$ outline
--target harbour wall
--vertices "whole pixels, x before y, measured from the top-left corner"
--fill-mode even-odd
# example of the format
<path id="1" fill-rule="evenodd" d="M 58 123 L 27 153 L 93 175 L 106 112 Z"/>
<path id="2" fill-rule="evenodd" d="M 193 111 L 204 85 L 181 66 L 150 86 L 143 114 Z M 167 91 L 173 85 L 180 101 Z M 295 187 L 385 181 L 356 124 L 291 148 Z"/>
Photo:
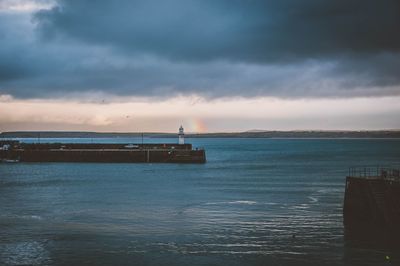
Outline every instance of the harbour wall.
<path id="1" fill-rule="evenodd" d="M 395 176 L 382 175 L 382 172 L 372 176 L 347 176 L 343 212 L 343 219 L 345 230 L 345 237 L 350 238 L 361 238 L 400 240 L 400 179 L 397 171 Z"/>
<path id="2" fill-rule="evenodd" d="M 90 162 L 113 163 L 206 163 L 206 157 L 205 150 L 201 149 L 192 149 L 192 144 L 98 144 L 79 144 L 75 143 L 71 144 L 54 143 L 36 144 L 17 143 L 6 149 L 0 150 L 0 158 L 4 161 L 33 162 Z"/>

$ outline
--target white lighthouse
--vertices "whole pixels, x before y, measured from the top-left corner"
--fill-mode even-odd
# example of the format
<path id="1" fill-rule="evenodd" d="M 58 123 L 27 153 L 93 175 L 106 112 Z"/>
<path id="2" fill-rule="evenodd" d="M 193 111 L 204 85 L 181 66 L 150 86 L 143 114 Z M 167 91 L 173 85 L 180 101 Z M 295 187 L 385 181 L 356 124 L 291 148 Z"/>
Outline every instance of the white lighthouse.
<path id="1" fill-rule="evenodd" d="M 183 129 L 182 124 L 179 129 L 178 138 L 179 136 L 179 144 L 181 144 L 179 145 L 184 144 L 184 127 Z"/>

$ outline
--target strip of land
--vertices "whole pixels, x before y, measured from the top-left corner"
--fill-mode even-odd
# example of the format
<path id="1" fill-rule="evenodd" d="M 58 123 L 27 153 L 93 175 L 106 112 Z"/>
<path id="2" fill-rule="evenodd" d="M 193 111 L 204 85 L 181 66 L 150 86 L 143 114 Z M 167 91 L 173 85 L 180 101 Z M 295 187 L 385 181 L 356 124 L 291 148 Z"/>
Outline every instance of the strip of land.
<path id="1" fill-rule="evenodd" d="M 388 130 L 366 131 L 264 131 L 259 130 L 254 131 L 223 133 L 201 133 L 197 134 L 191 133 L 184 135 L 189 138 L 400 138 L 400 130 Z M 0 133 L 0 138 L 119 138 L 142 137 L 142 135 L 147 138 L 176 138 L 178 133 L 160 133 L 150 132 L 138 133 L 102 132 L 92 132 L 70 131 L 12 131 Z"/>

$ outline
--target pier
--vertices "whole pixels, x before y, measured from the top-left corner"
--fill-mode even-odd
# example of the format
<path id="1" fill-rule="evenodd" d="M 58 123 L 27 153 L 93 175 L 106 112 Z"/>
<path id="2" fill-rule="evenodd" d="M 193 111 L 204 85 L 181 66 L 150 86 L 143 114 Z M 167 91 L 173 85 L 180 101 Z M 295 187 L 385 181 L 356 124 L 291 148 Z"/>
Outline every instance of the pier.
<path id="1" fill-rule="evenodd" d="M 82 162 L 123 163 L 206 163 L 205 149 L 193 149 L 191 144 L 184 144 L 184 130 L 182 126 L 179 129 L 177 144 L 165 143 L 142 143 L 141 144 L 127 143 L 123 144 L 115 143 L 26 143 L 14 140 L 6 140 L 0 141 L 0 162 Z"/>
<path id="2" fill-rule="evenodd" d="M 9 142 L 5 141 L 0 141 L 0 160 L 4 162 L 92 162 L 115 163 L 206 163 L 205 149 L 193 149 L 191 144 L 162 144 L 158 143 L 150 144 L 107 144 L 95 143 L 91 144 L 71 143 L 24 143 L 16 141 Z"/>
<path id="3" fill-rule="evenodd" d="M 395 168 L 375 167 L 358 167 L 356 168 L 350 168 L 346 179 L 346 183 L 343 212 L 343 220 L 345 228 L 345 237 L 350 238 L 391 239 L 399 242 L 400 236 L 400 170 Z"/>

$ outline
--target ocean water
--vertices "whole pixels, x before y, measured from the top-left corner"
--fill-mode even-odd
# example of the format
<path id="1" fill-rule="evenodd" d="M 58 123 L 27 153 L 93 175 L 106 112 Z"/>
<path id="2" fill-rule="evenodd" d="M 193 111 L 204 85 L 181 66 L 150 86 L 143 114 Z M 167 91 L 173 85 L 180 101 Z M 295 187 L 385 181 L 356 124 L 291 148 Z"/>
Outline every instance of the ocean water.
<path id="1" fill-rule="evenodd" d="M 0 265 L 395 265 L 400 263 L 400 249 L 396 247 L 384 247 L 347 243 L 343 237 L 342 211 L 345 177 L 349 166 L 378 165 L 399 165 L 400 155 L 400 140 L 388 139 L 222 139 L 188 139 L 195 147 L 205 147 L 207 154 L 207 164 L 134 164 L 36 163 L 0 164 Z M 65 142 L 141 142 L 140 139 L 61 139 Z M 146 139 L 145 142 L 175 142 L 175 139 Z M 60 140 L 41 138 L 41 142 Z M 24 141 L 38 141 L 33 138 Z"/>

